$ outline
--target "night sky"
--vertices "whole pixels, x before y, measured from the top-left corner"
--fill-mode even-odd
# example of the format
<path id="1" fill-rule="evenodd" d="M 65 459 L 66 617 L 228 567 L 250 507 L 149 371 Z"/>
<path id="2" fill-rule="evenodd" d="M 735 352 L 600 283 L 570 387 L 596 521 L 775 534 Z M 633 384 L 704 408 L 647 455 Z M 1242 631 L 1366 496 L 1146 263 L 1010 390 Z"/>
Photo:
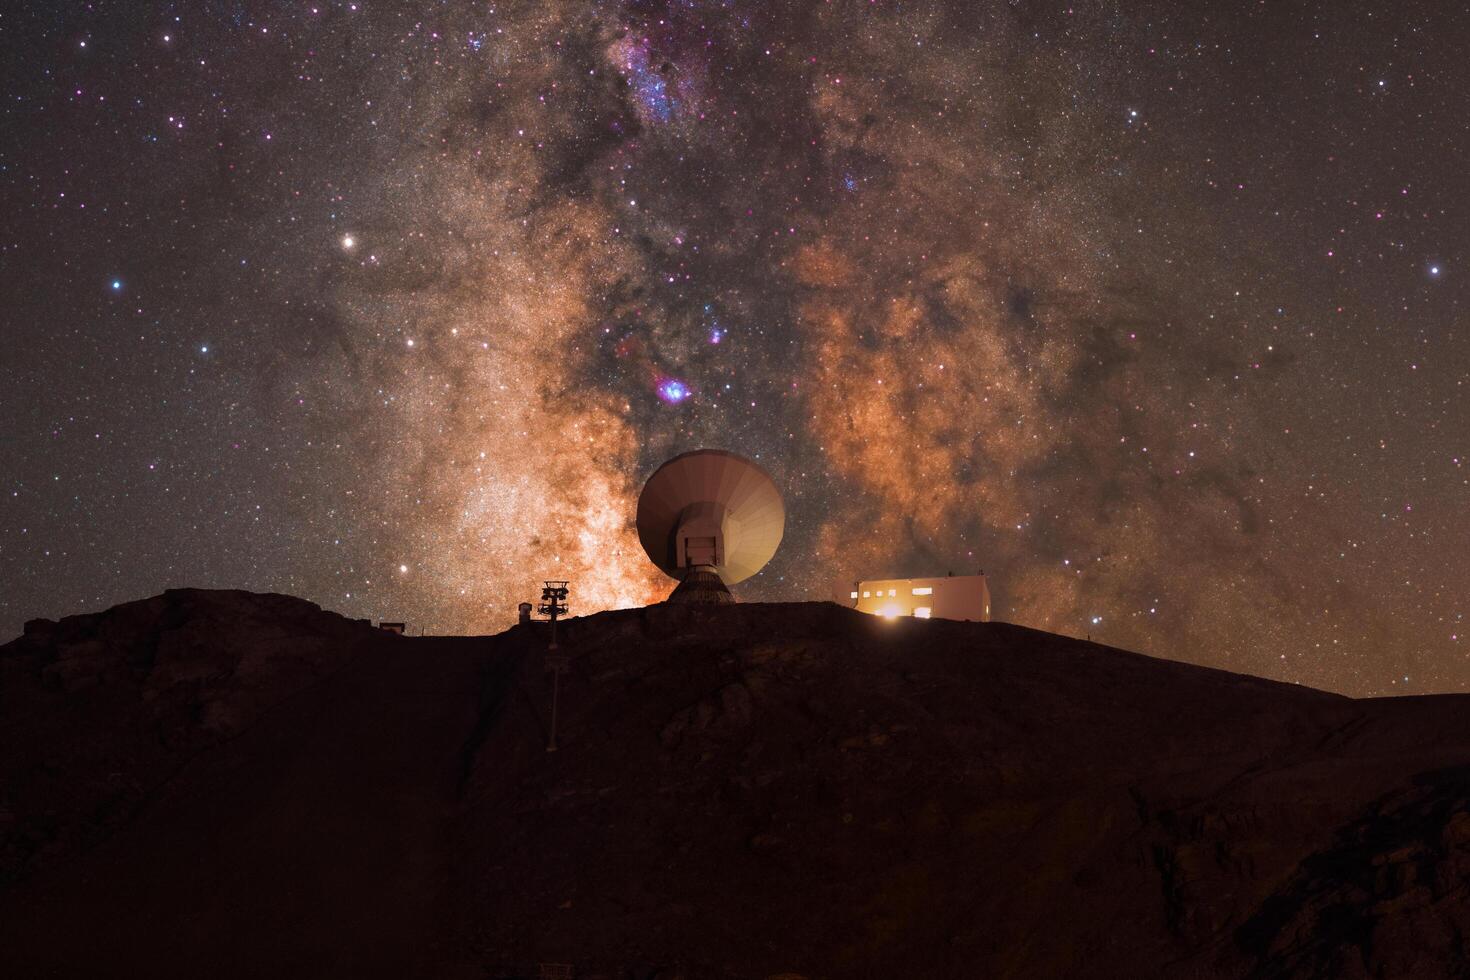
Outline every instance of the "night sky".
<path id="1" fill-rule="evenodd" d="M 6 51 L 0 79 L 0 632 L 185 585 L 291 592 L 352 616 L 401 619 L 433 633 L 500 630 L 546 577 L 570 578 L 574 614 L 652 601 L 672 587 L 644 558 L 631 525 L 637 489 L 663 458 L 695 447 L 723 447 L 758 459 L 785 490 L 789 523 L 777 559 L 738 590 L 743 599 L 831 599 L 859 578 L 987 570 L 1001 619 L 1165 656 L 1357 694 L 1470 690 L 1470 335 L 1470 76 L 1464 8 L 1451 3 L 653 2 L 120 2 L 11 4 L 0 16 Z"/>

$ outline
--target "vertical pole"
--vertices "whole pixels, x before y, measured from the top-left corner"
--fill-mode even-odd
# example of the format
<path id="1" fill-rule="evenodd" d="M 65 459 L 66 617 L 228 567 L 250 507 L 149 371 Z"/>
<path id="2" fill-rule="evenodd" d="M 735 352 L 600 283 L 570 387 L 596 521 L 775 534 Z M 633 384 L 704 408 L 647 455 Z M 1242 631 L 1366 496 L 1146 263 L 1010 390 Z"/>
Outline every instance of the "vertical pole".
<path id="1" fill-rule="evenodd" d="M 551 712 L 550 738 L 546 749 L 547 753 L 557 751 L 556 737 L 557 733 L 557 724 L 559 685 L 560 670 L 553 669 L 553 696 Z"/>
<path id="2" fill-rule="evenodd" d="M 565 600 L 568 592 L 566 581 L 546 581 L 539 611 L 550 618 L 550 641 L 547 654 L 547 668 L 553 673 L 553 693 L 549 736 L 546 751 L 557 752 L 557 733 L 560 675 L 568 670 L 569 660 L 558 654 L 557 625 L 559 615 L 568 610 Z"/>

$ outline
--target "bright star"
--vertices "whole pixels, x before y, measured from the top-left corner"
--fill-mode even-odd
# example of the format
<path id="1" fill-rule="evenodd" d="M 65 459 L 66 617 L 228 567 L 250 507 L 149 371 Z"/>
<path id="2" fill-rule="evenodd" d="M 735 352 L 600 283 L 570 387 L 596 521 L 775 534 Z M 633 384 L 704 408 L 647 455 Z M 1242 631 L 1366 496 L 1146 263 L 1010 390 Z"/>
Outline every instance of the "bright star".
<path id="1" fill-rule="evenodd" d="M 113 291 L 120 291 L 122 288 L 122 282 L 119 280 L 113 280 L 111 283 L 111 287 Z"/>
<path id="2" fill-rule="evenodd" d="M 349 235 L 345 235 L 341 240 L 342 248 L 350 250 L 355 247 L 355 240 L 353 236 Z"/>

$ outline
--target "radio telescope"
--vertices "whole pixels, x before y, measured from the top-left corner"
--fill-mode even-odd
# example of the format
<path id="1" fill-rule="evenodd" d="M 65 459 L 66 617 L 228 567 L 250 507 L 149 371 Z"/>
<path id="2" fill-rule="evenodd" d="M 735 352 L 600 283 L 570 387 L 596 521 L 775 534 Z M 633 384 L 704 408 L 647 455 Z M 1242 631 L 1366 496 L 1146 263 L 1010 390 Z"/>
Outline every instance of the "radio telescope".
<path id="1" fill-rule="evenodd" d="M 639 539 L 653 564 L 680 582 L 667 601 L 729 603 L 735 601 L 727 587 L 754 575 L 773 557 L 784 532 L 784 506 L 779 492 L 769 475 L 752 461 L 723 450 L 697 450 L 669 459 L 647 480 L 636 507 Z"/>

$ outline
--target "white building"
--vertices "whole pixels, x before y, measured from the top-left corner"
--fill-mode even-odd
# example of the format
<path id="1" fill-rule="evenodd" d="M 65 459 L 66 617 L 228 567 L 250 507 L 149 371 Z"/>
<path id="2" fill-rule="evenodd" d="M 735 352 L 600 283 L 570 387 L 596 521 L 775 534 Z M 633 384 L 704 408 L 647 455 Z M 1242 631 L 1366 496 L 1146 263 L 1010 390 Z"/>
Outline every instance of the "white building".
<path id="1" fill-rule="evenodd" d="M 902 616 L 989 622 L 991 598 L 984 573 L 976 575 L 861 581 L 849 595 L 858 611 L 891 618 Z"/>

